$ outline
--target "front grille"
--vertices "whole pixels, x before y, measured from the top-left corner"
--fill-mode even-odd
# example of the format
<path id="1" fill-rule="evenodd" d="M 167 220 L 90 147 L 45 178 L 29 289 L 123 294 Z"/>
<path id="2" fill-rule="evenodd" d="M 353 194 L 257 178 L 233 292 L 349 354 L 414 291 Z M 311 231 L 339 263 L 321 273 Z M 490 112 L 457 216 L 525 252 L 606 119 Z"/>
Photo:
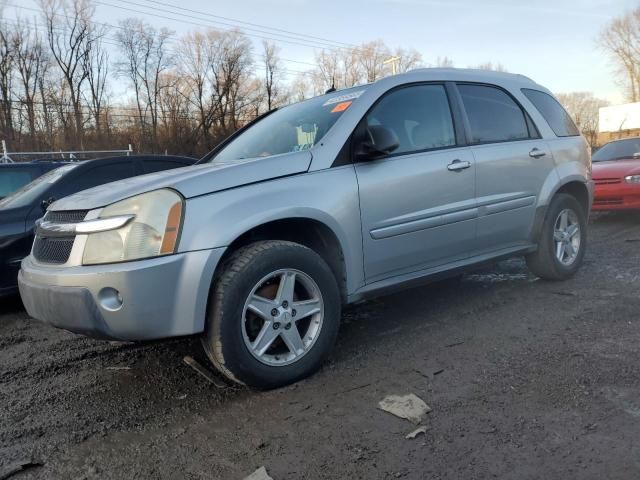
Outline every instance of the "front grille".
<path id="1" fill-rule="evenodd" d="M 44 220 L 54 223 L 61 223 L 65 224 L 70 223 L 77 223 L 83 221 L 89 210 L 70 210 L 68 211 L 48 211 L 45 216 Z"/>
<path id="2" fill-rule="evenodd" d="M 68 261 L 74 243 L 75 237 L 54 237 L 56 238 L 36 236 L 33 248 L 33 256 L 39 261 L 44 263 L 63 264 Z"/>
<path id="3" fill-rule="evenodd" d="M 605 185 L 616 184 L 621 183 L 622 180 L 619 178 L 602 178 L 600 179 L 594 179 L 595 184 L 598 185 Z"/>

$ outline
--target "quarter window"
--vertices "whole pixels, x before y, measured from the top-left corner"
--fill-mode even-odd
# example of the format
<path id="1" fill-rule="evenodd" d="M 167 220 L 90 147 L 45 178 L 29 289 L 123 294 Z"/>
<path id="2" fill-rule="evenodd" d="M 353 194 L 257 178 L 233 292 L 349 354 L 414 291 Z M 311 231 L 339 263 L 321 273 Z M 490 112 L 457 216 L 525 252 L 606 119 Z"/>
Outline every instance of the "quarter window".
<path id="1" fill-rule="evenodd" d="M 521 89 L 525 96 L 529 99 L 544 118 L 554 132 L 558 137 L 575 136 L 581 135 L 574 122 L 566 111 L 557 100 L 547 93 L 531 89 Z"/>
<path id="2" fill-rule="evenodd" d="M 491 86 L 462 84 L 458 87 L 469 123 L 472 143 L 502 142 L 526 139 L 530 138 L 526 117 L 519 105 L 503 90 Z"/>
<path id="3" fill-rule="evenodd" d="M 392 153 L 399 154 L 446 147 L 455 145 L 455 133 L 447 95 L 443 85 L 416 85 L 395 90 L 389 93 L 379 101 L 367 116 L 367 125 L 382 125 L 394 131 L 399 139 L 399 147 Z"/>

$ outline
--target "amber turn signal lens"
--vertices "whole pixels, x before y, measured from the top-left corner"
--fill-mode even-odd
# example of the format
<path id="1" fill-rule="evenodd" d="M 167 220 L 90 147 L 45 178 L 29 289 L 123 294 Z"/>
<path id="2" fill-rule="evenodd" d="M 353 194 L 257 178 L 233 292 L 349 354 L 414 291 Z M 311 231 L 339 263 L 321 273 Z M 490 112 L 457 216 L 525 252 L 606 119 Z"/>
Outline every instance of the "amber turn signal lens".
<path id="1" fill-rule="evenodd" d="M 182 202 L 177 202 L 170 209 L 160 251 L 160 254 L 169 254 L 174 253 L 176 247 L 180 225 L 182 212 Z"/>

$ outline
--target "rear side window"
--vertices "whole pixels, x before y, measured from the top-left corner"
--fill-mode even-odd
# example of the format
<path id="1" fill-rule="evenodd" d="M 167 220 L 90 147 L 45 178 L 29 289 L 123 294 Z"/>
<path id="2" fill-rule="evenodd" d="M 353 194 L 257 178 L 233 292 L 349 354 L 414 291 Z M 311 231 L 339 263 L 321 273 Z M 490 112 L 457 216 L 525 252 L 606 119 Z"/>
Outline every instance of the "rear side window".
<path id="1" fill-rule="evenodd" d="M 399 139 L 399 146 L 393 153 L 394 155 L 447 147 L 455 145 L 455 133 L 447 95 L 443 85 L 417 85 L 394 90 L 383 97 L 368 114 L 366 119 L 369 126 L 382 125 L 394 131 Z"/>
<path id="2" fill-rule="evenodd" d="M 104 184 L 128 178 L 135 175 L 133 162 L 118 162 L 111 164 L 104 164 L 93 168 L 89 168 L 79 173 L 79 175 L 74 176 L 73 180 L 70 179 L 65 186 L 65 194 L 68 195 Z"/>
<path id="3" fill-rule="evenodd" d="M 20 169 L 8 168 L 1 171 L 0 176 L 0 197 L 5 197 L 21 188 L 32 181 L 32 174 L 26 169 Z"/>
<path id="4" fill-rule="evenodd" d="M 458 87 L 469 123 L 472 143 L 502 142 L 520 140 L 531 138 L 536 135 L 530 135 L 528 123 L 524 113 L 518 104 L 506 93 L 498 88 L 482 85 L 459 84 Z"/>
<path id="5" fill-rule="evenodd" d="M 577 136 L 581 134 L 575 124 L 569 115 L 557 100 L 550 95 L 540 91 L 529 89 L 522 89 L 523 94 L 529 99 L 544 118 L 554 132 L 558 137 Z"/>

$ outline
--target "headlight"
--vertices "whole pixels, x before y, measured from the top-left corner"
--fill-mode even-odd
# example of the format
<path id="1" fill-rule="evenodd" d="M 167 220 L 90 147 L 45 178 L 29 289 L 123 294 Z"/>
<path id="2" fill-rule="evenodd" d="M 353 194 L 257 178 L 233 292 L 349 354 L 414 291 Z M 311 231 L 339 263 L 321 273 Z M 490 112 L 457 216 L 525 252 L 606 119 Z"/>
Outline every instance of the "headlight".
<path id="1" fill-rule="evenodd" d="M 174 253 L 177 245 L 183 210 L 183 200 L 181 196 L 172 190 L 162 189 L 133 197 L 113 204 L 103 209 L 99 218 L 115 217 L 125 215 L 136 215 L 133 219 L 124 226 L 118 229 L 89 234 L 86 243 L 83 256 L 83 265 L 120 262 L 159 256 Z"/>
<path id="2" fill-rule="evenodd" d="M 640 184 L 640 175 L 630 175 L 625 177 L 625 182 L 635 184 Z"/>

